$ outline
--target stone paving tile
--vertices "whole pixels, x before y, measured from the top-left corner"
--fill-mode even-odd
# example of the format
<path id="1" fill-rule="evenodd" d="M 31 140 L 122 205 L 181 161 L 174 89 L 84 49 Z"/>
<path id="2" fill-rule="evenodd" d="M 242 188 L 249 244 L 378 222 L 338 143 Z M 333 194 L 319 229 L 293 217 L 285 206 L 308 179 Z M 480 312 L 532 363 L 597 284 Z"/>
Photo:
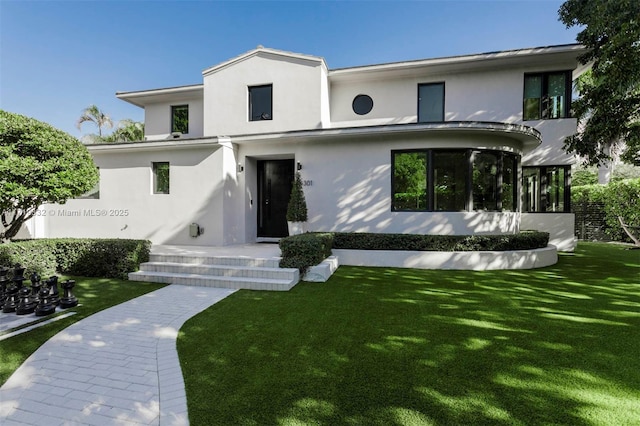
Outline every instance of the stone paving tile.
<path id="1" fill-rule="evenodd" d="M 179 328 L 189 318 L 231 294 L 236 290 L 181 286 L 168 286 L 161 289 L 96 314 L 74 324 L 56 335 L 35 352 L 9 379 L 0 389 L 0 425 L 7 425 L 129 425 L 188 425 L 188 420 L 185 391 L 175 343 Z"/>

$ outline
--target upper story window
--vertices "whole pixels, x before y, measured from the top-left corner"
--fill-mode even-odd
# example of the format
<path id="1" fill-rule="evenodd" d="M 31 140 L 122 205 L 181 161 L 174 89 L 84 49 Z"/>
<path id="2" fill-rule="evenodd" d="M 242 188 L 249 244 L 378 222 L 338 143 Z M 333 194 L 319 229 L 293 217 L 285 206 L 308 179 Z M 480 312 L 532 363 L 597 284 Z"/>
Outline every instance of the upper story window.
<path id="1" fill-rule="evenodd" d="M 358 94 L 354 99 L 352 103 L 352 108 L 355 113 L 359 115 L 365 115 L 369 113 L 373 108 L 373 101 L 371 97 L 365 94 Z"/>
<path id="2" fill-rule="evenodd" d="M 171 133 L 180 133 L 184 134 L 189 133 L 189 105 L 179 105 L 177 106 L 171 106 Z"/>
<path id="3" fill-rule="evenodd" d="M 438 83 L 418 84 L 418 122 L 440 122 L 444 121 L 444 108 L 445 86 L 444 82 Z"/>
<path id="4" fill-rule="evenodd" d="M 152 162 L 153 186 L 153 194 L 170 194 L 170 162 Z"/>
<path id="5" fill-rule="evenodd" d="M 566 118 L 569 117 L 571 98 L 571 71 L 561 71 L 559 72 L 554 72 L 530 74 L 525 74 L 524 79 L 523 120 L 532 120 Z"/>
<path id="6" fill-rule="evenodd" d="M 249 87 L 249 121 L 272 120 L 272 85 L 253 86 Z"/>

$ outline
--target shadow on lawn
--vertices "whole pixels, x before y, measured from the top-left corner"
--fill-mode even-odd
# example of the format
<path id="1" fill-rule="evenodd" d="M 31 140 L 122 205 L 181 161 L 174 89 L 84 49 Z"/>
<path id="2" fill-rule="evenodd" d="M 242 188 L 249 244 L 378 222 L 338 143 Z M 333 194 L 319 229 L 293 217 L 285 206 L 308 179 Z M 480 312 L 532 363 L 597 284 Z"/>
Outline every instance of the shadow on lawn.
<path id="1" fill-rule="evenodd" d="M 640 417 L 640 293 L 638 252 L 612 251 L 611 247 L 590 245 L 574 254 L 562 255 L 558 265 L 540 270 L 479 272 L 457 271 L 428 271 L 342 267 L 326 284 L 301 284 L 288 293 L 239 292 L 188 323 L 178 343 L 186 379 L 191 424 L 537 424 L 548 423 L 582 425 L 601 424 L 631 424 Z M 191 345 L 202 349 L 196 357 L 182 351 Z"/>

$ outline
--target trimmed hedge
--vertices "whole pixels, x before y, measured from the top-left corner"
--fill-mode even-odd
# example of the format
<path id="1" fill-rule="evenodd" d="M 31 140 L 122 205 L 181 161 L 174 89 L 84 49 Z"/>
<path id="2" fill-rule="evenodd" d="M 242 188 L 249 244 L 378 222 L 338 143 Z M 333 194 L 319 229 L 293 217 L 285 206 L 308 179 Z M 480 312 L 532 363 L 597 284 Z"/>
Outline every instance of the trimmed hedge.
<path id="1" fill-rule="evenodd" d="M 538 249 L 547 247 L 549 240 L 549 233 L 537 231 L 524 231 L 517 234 L 499 235 L 428 235 L 406 234 L 360 233 L 308 233 L 285 238 L 280 241 L 280 246 L 282 253 L 281 268 L 298 268 L 303 274 L 308 267 L 318 264 L 331 254 L 331 249 L 374 250 L 438 251 L 502 251 Z"/>
<path id="2" fill-rule="evenodd" d="M 97 277 L 127 279 L 128 273 L 138 270 L 140 263 L 148 262 L 151 243 L 147 240 L 103 239 L 39 239 L 18 241 L 0 245 L 0 265 L 11 266 L 19 263 L 27 268 L 24 275 L 36 272 L 43 277 L 59 273 L 92 277 Z"/>
<path id="3" fill-rule="evenodd" d="M 282 254 L 282 259 L 280 262 L 280 268 L 298 268 L 302 274 L 311 266 L 318 264 L 331 255 L 331 250 L 333 245 L 334 237 L 332 233 L 305 233 L 281 239 L 279 244 Z"/>
<path id="4" fill-rule="evenodd" d="M 494 251 L 527 250 L 547 247 L 549 239 L 549 233 L 536 231 L 525 231 L 517 234 L 495 235 L 435 235 L 401 234 L 357 233 L 335 233 L 333 248 L 338 249 L 373 250 L 439 251 Z"/>

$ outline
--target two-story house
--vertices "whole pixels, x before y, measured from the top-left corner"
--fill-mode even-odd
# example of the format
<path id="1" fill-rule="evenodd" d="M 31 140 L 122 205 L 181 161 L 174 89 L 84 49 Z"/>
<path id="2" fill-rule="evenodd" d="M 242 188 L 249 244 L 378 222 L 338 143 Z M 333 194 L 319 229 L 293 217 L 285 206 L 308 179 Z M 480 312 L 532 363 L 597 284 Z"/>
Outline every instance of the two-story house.
<path id="1" fill-rule="evenodd" d="M 564 250 L 574 249 L 573 215 L 569 213 L 570 166 L 575 160 L 562 150 L 564 138 L 576 131 L 576 121 L 570 114 L 572 82 L 582 70 L 576 58 L 585 49 L 579 45 L 565 45 L 334 69 L 329 69 L 323 58 L 260 47 L 203 71 L 202 83 L 197 85 L 117 93 L 118 98 L 145 109 L 145 141 L 87 146 L 100 170 L 99 191 L 61 206 L 46 206 L 34 225 L 34 236 L 144 238 L 163 244 L 220 246 L 279 238 L 287 235 L 285 213 L 294 173 L 300 170 L 309 211 L 308 230 L 395 233 L 447 234 L 513 233 L 525 228 L 550 231 L 552 243 Z M 197 224 L 203 233 L 195 238 L 192 224 Z"/>

